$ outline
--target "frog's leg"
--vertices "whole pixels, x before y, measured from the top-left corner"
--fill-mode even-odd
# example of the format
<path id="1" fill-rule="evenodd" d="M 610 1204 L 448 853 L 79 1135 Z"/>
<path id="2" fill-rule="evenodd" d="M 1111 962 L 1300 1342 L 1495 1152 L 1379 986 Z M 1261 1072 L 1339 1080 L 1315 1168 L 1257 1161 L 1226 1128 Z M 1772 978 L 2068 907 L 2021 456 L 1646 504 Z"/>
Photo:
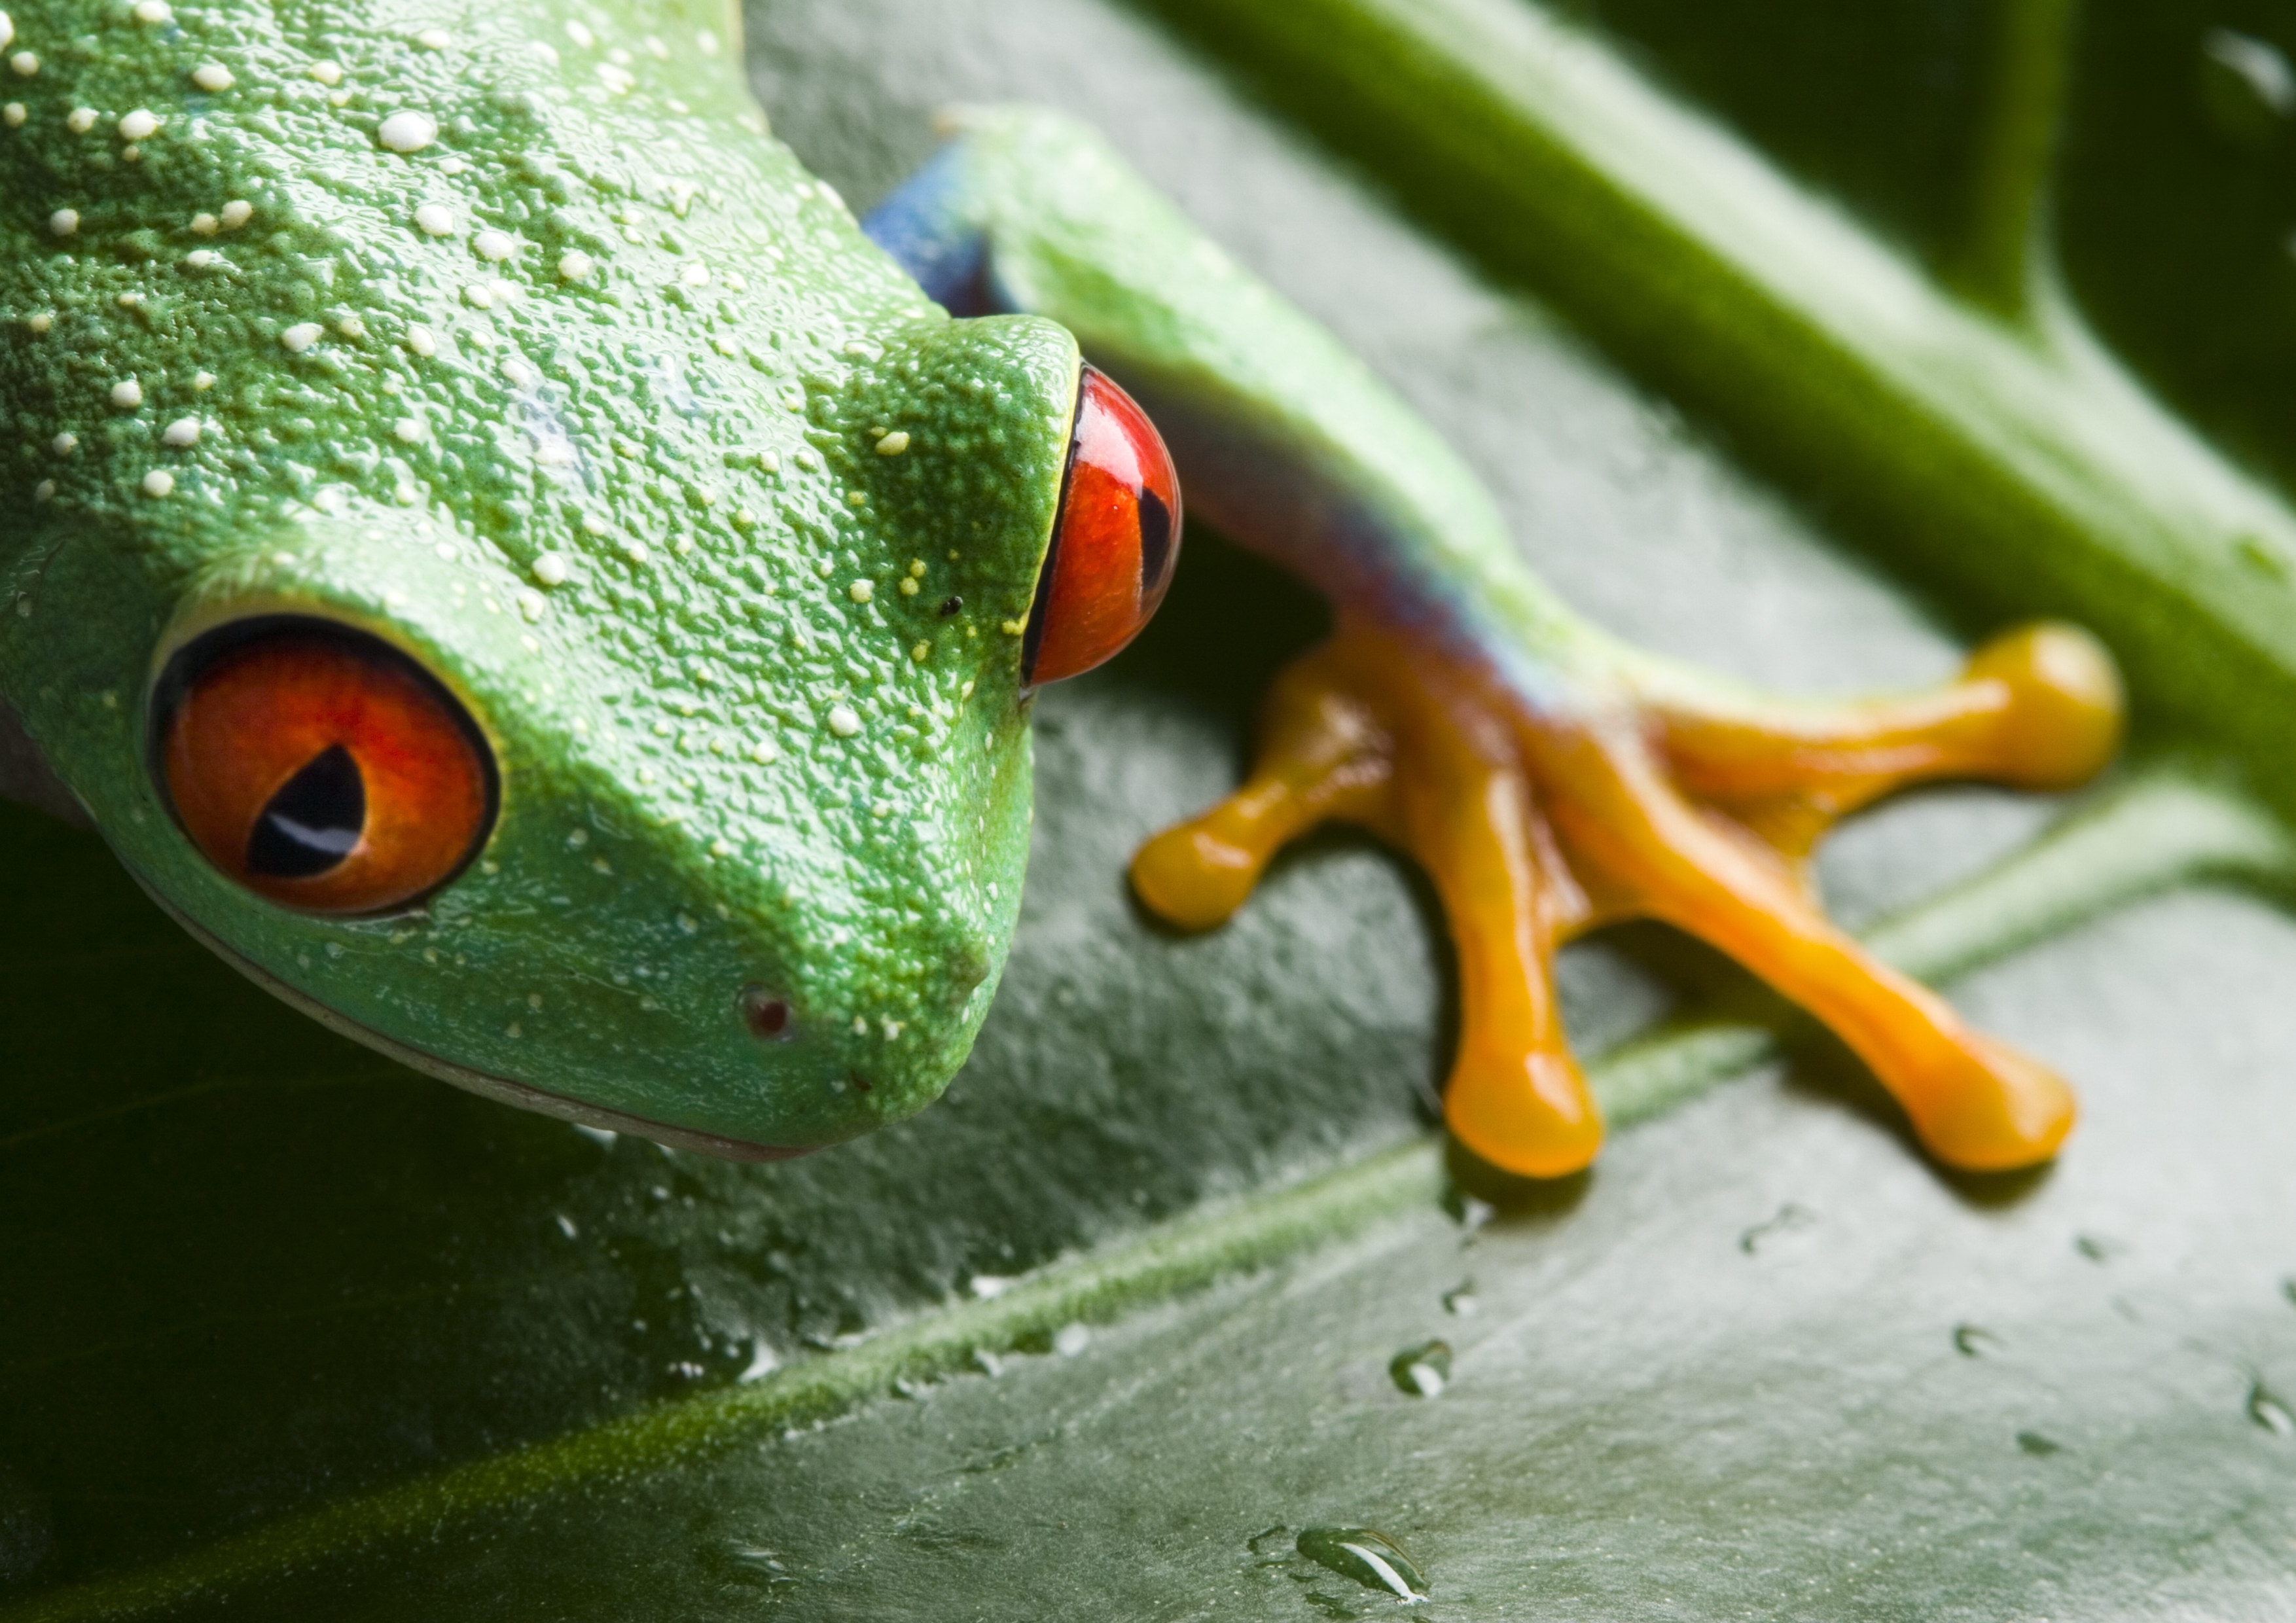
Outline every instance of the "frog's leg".
<path id="1" fill-rule="evenodd" d="M 1941 778 L 1981 778 L 2030 791 L 2061 790 L 2082 783 L 2109 759 L 2117 744 L 2123 701 L 2112 661 L 2095 640 L 2075 627 L 2046 623 L 2005 633 L 1977 651 L 1956 682 L 1897 697 L 1841 705 L 1718 695 L 1710 683 L 1660 681 L 1642 696 L 1658 723 L 1660 747 L 1675 783 L 1691 797 L 1721 809 L 1791 857 L 1802 858 L 1837 819 L 1900 787 Z"/>
<path id="2" fill-rule="evenodd" d="M 1413 680 L 1409 643 L 1365 628 L 1349 627 L 1285 669 L 1267 698 L 1254 772 L 1245 785 L 1210 811 L 1147 842 L 1130 870 L 1136 889 L 1151 908 L 1175 923 L 1202 930 L 1222 922 L 1243 901 L 1280 846 L 1328 820 L 1362 824 L 1414 855 L 1436 883 L 1457 947 L 1463 1029 L 1444 1098 L 1453 1130 L 1485 1157 L 1526 1176 L 1558 1176 L 1584 1168 L 1600 1145 L 1601 1120 L 1568 1045 L 1552 982 L 1552 955 L 1562 939 L 1593 918 L 1592 906 L 1562 859 L 1508 730 L 1444 684 Z"/>
<path id="3" fill-rule="evenodd" d="M 1434 876 L 1461 952 L 1464 1029 L 1445 1112 L 1466 1145 L 1507 1169 L 1550 1176 L 1587 1164 L 1601 1131 L 1559 1029 L 1549 970 L 1558 943 L 1609 918 L 1653 914 L 1707 938 L 1833 1026 L 1905 1104 L 1924 1142 L 1944 1160 L 1976 1168 L 2046 1160 L 2070 1125 L 2071 1098 L 2054 1077 L 1964 1027 L 1943 1002 L 1866 955 L 1822 916 L 1802 873 L 1811 843 L 1833 819 L 1906 781 L 1953 773 L 2057 785 L 2099 766 L 2118 729 L 2109 662 L 2075 634 L 2045 633 L 1994 645 L 1939 693 L 1855 705 L 1803 706 L 1747 697 L 1626 650 L 1578 619 L 1528 571 L 1491 498 L 1444 439 L 1331 337 L 1212 244 L 1081 126 L 1040 111 L 995 108 L 963 115 L 960 139 L 870 217 L 870 233 L 953 310 L 1024 311 L 1054 318 L 1146 408 L 1172 449 L 1191 513 L 1301 577 L 1335 602 L 1341 629 L 1278 684 L 1252 780 L 1218 807 L 1147 844 L 1133 869 L 1143 898 L 1180 923 L 1206 927 L 1240 906 L 1275 850 L 1321 820 L 1357 821 L 1410 852 Z M 2092 682 L 2061 680 L 2067 649 L 2086 652 Z"/>

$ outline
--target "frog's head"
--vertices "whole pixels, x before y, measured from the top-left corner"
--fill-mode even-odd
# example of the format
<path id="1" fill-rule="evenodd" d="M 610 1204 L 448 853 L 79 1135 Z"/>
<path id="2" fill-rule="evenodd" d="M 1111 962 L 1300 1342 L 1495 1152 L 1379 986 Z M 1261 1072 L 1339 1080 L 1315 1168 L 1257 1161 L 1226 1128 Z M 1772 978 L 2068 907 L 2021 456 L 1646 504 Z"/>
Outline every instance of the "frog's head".
<path id="1" fill-rule="evenodd" d="M 102 447 L 33 509 L 37 535 L 16 565 L 0 672 L 49 755 L 146 889 L 235 964 L 335 1028 L 447 1079 L 531 1107 L 731 1155 L 788 1153 L 857 1135 L 936 1098 L 970 1049 L 1011 940 L 1030 820 L 1028 695 L 1120 647 L 1161 596 L 1179 521 L 1172 472 L 1153 432 L 1055 325 L 1021 316 L 950 323 L 927 313 L 869 342 L 812 356 L 737 427 L 672 440 L 644 426 L 703 392 L 702 368 L 629 358 L 620 403 L 473 348 L 462 363 L 498 388 L 458 413 L 411 378 L 443 358 L 385 351 L 406 388 L 365 395 L 373 453 L 289 496 L 235 479 L 230 433 L 168 430 L 169 411 L 111 414 Z"/>

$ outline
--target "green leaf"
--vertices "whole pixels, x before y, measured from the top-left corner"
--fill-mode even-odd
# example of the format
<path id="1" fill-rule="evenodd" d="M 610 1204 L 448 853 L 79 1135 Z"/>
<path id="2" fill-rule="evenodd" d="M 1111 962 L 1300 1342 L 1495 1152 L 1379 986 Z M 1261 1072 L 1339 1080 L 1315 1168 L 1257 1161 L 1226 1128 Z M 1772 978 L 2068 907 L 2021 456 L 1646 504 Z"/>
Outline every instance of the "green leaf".
<path id="1" fill-rule="evenodd" d="M 1298 588 L 1198 535 L 1171 605 L 1133 655 L 1043 702 L 1037 829 L 1020 945 L 977 1057 L 940 1106 L 873 1138 L 792 1164 L 733 1168 L 507 1111 L 396 1070 L 272 1004 L 168 927 L 88 837 L 0 811 L 0 1619 L 120 1615 L 904 1618 L 1379 1616 L 1414 1590 L 1422 1616 L 2262 1616 L 2288 1609 L 2296 1540 L 2296 1037 L 2283 1019 L 2296 933 L 2253 893 L 2290 871 L 2280 828 L 2226 788 L 2241 766 L 2276 804 L 2274 706 L 2216 716 L 2249 677 L 2276 692 L 2288 625 L 2259 577 L 2213 666 L 2194 642 L 2234 573 L 2178 594 L 2145 572 L 2011 563 L 1997 534 L 1903 547 L 2005 489 L 1964 405 L 1915 391 L 1824 438 L 1825 345 L 1748 343 L 1742 411 L 1714 357 L 1709 270 L 1642 300 L 1584 288 L 1593 259 L 1518 260 L 1494 239 L 1533 228 L 1423 167 L 1424 126 L 1502 150 L 1511 126 L 1314 77 L 1348 18 L 1394 24 L 1372 0 L 1242 7 L 1175 40 L 1142 15 L 1084 0 L 789 0 L 752 10 L 751 63 L 781 134 L 857 201 L 879 194 L 931 147 L 927 115 L 946 100 L 1027 95 L 1083 111 L 1218 237 L 1369 356 L 1491 480 L 1536 564 L 1582 609 L 1639 641 L 1772 684 L 1820 691 L 1923 679 L 1951 666 L 1958 628 L 2070 592 L 2137 620 L 2154 732 L 2143 761 L 2075 808 L 1958 790 L 1889 807 L 1839 837 L 1823 867 L 1838 913 L 2082 1086 L 2087 1119 L 2057 1169 L 2009 1183 L 1941 1180 L 1856 1069 L 1710 957 L 1654 929 L 1615 931 L 1565 962 L 1566 1011 L 1620 1134 L 1592 1177 L 1538 1191 L 1448 1164 L 1427 1129 L 1449 1020 L 1439 920 L 1418 880 L 1360 840 L 1324 839 L 1290 857 L 1232 927 L 1187 939 L 1150 927 L 1120 883 L 1132 843 L 1231 784 L 1260 687 L 1323 622 Z M 2285 453 L 2280 350 L 2234 367 L 2229 337 L 2296 313 L 2271 187 L 2296 133 L 2209 124 L 2198 14 L 2152 2 L 2093 17 L 2075 61 L 2067 276 L 2158 389 L 2268 467 Z M 1640 0 L 1588 9 L 1609 39 L 1938 266 L 1938 277 L 2001 298 L 2004 233 L 1968 172 L 2017 144 L 1977 5 Z M 2030 504 L 2087 559 L 2119 557 L 2087 499 Z M 1984 473 L 1971 489 L 1895 468 L 1897 431 Z M 1439 1396 L 1406 1393 L 1390 1365 L 1439 1340 L 1451 1352 Z M 1756 261 L 1811 332 L 1807 262 Z M 2192 194 L 2226 217 L 2205 233 L 2139 230 Z M 1316 15 L 1329 26 L 1280 58 L 1268 23 Z M 1715 245 L 1646 206 L 1641 240 Z M 1631 120 L 1604 132 L 1633 147 L 1679 130 Z M 1874 574 L 1877 551 L 1942 600 Z M 1500 3 L 1417 12 L 1506 22 Z"/>

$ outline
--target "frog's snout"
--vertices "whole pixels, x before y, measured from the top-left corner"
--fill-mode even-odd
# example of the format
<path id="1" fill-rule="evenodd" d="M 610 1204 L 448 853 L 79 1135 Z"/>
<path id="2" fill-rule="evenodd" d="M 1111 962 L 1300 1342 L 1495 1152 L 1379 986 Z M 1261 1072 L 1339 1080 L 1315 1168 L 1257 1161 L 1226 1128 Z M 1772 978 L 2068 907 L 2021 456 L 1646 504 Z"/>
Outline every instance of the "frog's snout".
<path id="1" fill-rule="evenodd" d="M 1068 463 L 1057 521 L 1041 569 L 1023 645 L 1023 682 L 1034 686 L 1079 674 L 1111 659 L 1137 635 L 1160 605 L 1177 565 L 1183 527 L 1179 484 L 1168 450 L 1149 418 L 1125 391 L 1096 368 L 1082 365 Z"/>

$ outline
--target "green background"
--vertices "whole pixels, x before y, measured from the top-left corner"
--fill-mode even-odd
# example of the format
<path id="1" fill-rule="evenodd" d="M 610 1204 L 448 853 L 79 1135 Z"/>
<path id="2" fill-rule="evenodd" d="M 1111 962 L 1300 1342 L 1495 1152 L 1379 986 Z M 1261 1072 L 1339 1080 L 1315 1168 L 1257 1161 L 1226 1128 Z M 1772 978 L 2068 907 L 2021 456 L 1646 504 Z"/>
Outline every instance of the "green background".
<path id="1" fill-rule="evenodd" d="M 976 1057 L 939 1106 L 868 1140 L 788 1165 L 736 1168 L 511 1112 L 399 1071 L 275 1007 L 161 921 L 89 837 L 0 812 L 0 1619 L 138 1594 L 226 1616 L 671 1619 L 1377 1616 L 1395 1603 L 1292 1553 L 1304 1529 L 1374 1526 L 1411 1553 L 1437 1619 L 2267 1617 L 2296 1604 L 2296 933 L 2282 914 L 2231 891 L 2190 890 L 2118 912 L 1956 984 L 1960 1006 L 2078 1080 L 2087 1115 L 2062 1164 L 2029 1181 L 1964 1186 L 1925 1166 L 1871 1084 L 1823 1048 L 1620 1135 L 1592 1176 L 1543 1193 L 1473 1182 L 1498 1208 L 1428 1195 L 1203 1289 L 1133 1288 L 1096 1324 L 933 1381 L 856 1379 L 862 1400 L 740 1415 L 722 1400 L 811 1370 L 861 1369 L 884 1339 L 964 1316 L 996 1279 L 1243 1224 L 1259 1197 L 1424 1137 L 1451 1019 L 1439 921 L 1420 881 L 1360 840 L 1323 837 L 1286 859 L 1234 926 L 1190 940 L 1150 927 L 1121 888 L 1130 847 L 1234 781 L 1259 687 L 1322 624 L 1316 601 L 1199 530 L 1166 613 L 1124 660 L 1041 701 L 1037 834 L 1018 947 Z M 1021 96 L 1081 111 L 1208 231 L 1362 351 L 1490 481 L 1533 562 L 1579 609 L 1643 643 L 1779 687 L 1829 692 L 1933 678 L 1984 626 L 1895 580 L 1871 536 L 1838 533 L 1821 501 L 1734 459 L 1728 422 L 1685 418 L 1500 274 L 1445 246 L 1359 147 L 1336 158 L 1282 86 L 1230 77 L 1217 42 L 1093 0 L 752 4 L 752 77 L 783 138 L 862 206 L 927 153 L 937 105 Z M 2162 394 L 2259 468 L 2296 470 L 2296 128 L 2208 67 L 2202 32 L 2225 24 L 2296 47 L 2296 8 L 2099 5 L 2077 52 L 2058 222 L 2074 293 Z M 1587 25 L 1920 258 L 1950 244 L 1989 7 L 1918 0 L 1635 0 L 1577 7 Z M 1862 925 L 1979 869 L 2031 837 L 2056 808 L 1976 789 L 1892 805 L 1837 836 L 1822 869 L 1837 914 Z M 1570 950 L 1562 971 L 1570 1029 L 1591 1053 L 1736 978 L 1677 937 L 1635 928 Z M 380 1495 L 572 1437 L 550 1493 L 443 1498 L 410 1518 Z M 1399 1392 L 1388 1360 L 1435 1336 L 1456 1350 L 1440 1398 Z M 618 1421 L 715 1414 L 682 1453 L 623 1445 Z M 313 1529 L 198 1586 L 199 1561 L 276 1526 Z"/>

